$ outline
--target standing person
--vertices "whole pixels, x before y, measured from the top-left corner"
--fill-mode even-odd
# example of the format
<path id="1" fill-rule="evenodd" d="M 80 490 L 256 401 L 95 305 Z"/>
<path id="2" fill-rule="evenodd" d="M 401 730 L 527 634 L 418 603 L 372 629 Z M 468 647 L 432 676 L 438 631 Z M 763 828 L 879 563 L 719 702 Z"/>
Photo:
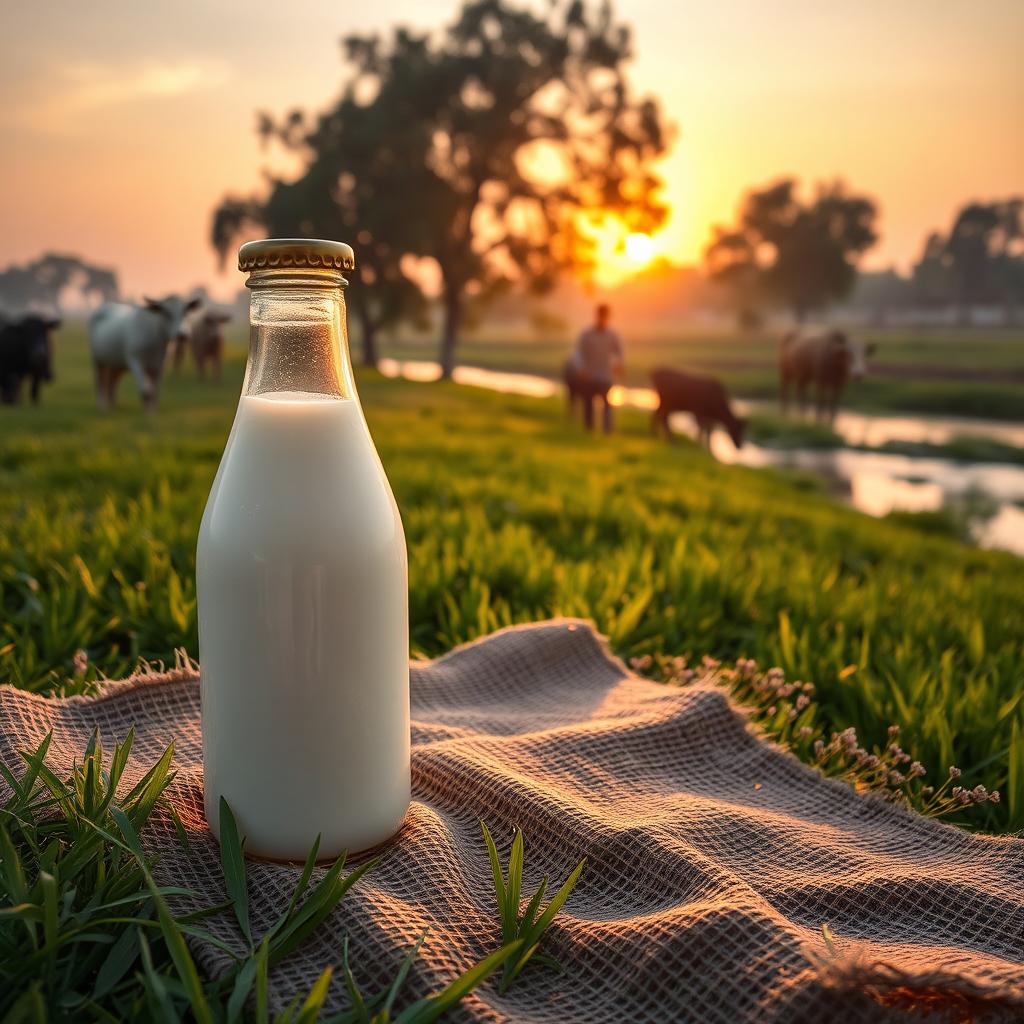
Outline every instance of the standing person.
<path id="1" fill-rule="evenodd" d="M 600 398 L 603 403 L 603 426 L 605 433 L 611 433 L 613 427 L 612 408 L 607 397 L 615 378 L 621 376 L 624 364 L 623 349 L 619 335 L 609 327 L 611 312 L 609 305 L 603 304 L 596 307 L 594 324 L 581 332 L 567 367 L 567 373 L 573 377 L 569 387 L 581 396 L 583 402 L 584 422 L 587 430 L 594 430 L 594 398 Z"/>

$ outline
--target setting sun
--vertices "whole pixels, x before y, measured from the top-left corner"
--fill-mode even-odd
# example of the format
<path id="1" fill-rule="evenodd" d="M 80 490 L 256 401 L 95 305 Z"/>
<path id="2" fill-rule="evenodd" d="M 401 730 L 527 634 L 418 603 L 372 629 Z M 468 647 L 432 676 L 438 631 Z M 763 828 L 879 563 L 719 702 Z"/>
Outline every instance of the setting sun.
<path id="1" fill-rule="evenodd" d="M 633 264 L 639 266 L 645 265 L 650 262 L 654 254 L 654 244 L 650 236 L 642 233 L 631 233 L 625 238 L 624 247 L 626 257 Z"/>

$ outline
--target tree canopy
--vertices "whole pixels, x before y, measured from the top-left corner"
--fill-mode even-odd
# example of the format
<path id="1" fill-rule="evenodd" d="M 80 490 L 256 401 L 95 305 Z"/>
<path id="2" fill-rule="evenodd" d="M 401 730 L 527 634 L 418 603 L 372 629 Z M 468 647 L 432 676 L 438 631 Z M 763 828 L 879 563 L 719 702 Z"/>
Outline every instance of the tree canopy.
<path id="1" fill-rule="evenodd" d="M 871 198 L 850 193 L 842 182 L 819 186 L 809 202 L 799 198 L 797 181 L 788 177 L 759 190 L 752 190 L 744 200 L 735 227 L 718 226 L 704 256 L 710 277 L 729 287 L 737 296 L 742 313 L 765 303 L 791 308 L 799 321 L 811 311 L 847 296 L 855 281 L 857 259 L 876 242 L 877 207 Z"/>
<path id="2" fill-rule="evenodd" d="M 313 233 L 354 239 L 362 267 L 363 334 L 421 307 L 420 281 L 409 258 L 430 258 L 440 281 L 443 320 L 441 358 L 443 373 L 450 374 L 468 302 L 482 302 L 511 287 L 542 293 L 568 268 L 586 271 L 595 257 L 585 226 L 588 215 L 619 217 L 626 231 L 651 231 L 666 217 L 651 163 L 666 150 L 669 133 L 656 100 L 634 96 L 625 73 L 633 51 L 629 28 L 615 21 L 610 7 L 554 0 L 543 13 L 498 0 L 468 0 L 455 22 L 441 33 L 418 33 L 399 27 L 390 35 L 351 36 L 343 41 L 348 76 L 339 102 L 314 119 L 295 110 L 281 122 L 263 118 L 263 134 L 302 154 L 306 168 L 295 181 L 275 180 L 265 197 L 225 199 L 214 215 L 213 243 L 224 254 L 247 224 L 262 223 L 275 234 Z"/>
<path id="3" fill-rule="evenodd" d="M 24 265 L 12 265 L 0 272 L 0 308 L 8 310 L 36 309 L 60 313 L 61 295 L 70 287 L 76 287 L 86 299 L 94 297 L 101 301 L 115 299 L 118 293 L 118 283 L 115 271 L 88 263 L 78 256 L 54 253 L 48 253 Z"/>
<path id="4" fill-rule="evenodd" d="M 971 201 L 958 211 L 948 233 L 934 232 L 929 235 L 920 259 L 914 269 L 914 284 L 919 299 L 929 304 L 955 302 L 964 321 L 968 319 L 972 307 L 987 304 L 1003 304 L 1008 322 L 1014 320 L 1016 304 L 1024 299 L 1024 197 L 1013 197 L 990 202 Z"/>

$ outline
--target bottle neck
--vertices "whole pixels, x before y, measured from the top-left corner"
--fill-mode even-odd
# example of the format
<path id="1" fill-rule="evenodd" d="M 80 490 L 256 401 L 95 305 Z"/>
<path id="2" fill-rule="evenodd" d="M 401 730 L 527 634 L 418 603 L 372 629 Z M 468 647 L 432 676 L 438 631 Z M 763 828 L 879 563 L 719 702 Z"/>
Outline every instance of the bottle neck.
<path id="1" fill-rule="evenodd" d="M 349 350 L 342 277 L 335 274 L 291 276 L 253 274 L 247 283 L 250 290 L 250 344 L 242 394 L 252 396 L 277 392 L 307 393 L 354 399 L 356 394 Z"/>

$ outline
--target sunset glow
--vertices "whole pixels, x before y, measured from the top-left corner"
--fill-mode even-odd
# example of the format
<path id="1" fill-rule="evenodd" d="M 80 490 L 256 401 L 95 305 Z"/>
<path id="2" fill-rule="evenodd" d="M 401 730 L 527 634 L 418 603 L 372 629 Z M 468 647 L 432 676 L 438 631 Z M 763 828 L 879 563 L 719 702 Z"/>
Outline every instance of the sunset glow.
<path id="1" fill-rule="evenodd" d="M 664 232 L 654 235 L 628 231 L 628 227 L 618 218 L 610 215 L 596 220 L 587 217 L 579 226 L 580 232 L 593 242 L 593 279 L 600 287 L 613 287 L 644 270 L 657 259 L 662 258 L 679 263 L 684 258 L 672 236 Z"/>
<path id="2" fill-rule="evenodd" d="M 654 242 L 650 236 L 640 233 L 631 233 L 624 239 L 624 250 L 626 258 L 632 263 L 638 267 L 644 266 L 650 262 L 654 256 L 655 252 Z"/>
<path id="3" fill-rule="evenodd" d="M 840 176 L 881 204 L 884 231 L 867 264 L 908 266 L 918 255 L 928 230 L 945 228 L 960 202 L 1010 195 L 1024 177 L 1024 136 L 1018 129 L 1021 92 L 1017 42 L 1024 31 L 1024 4 L 993 0 L 981 18 L 973 6 L 912 0 L 900 5 L 809 5 L 787 0 L 775 6 L 729 0 L 692 7 L 687 32 L 671 30 L 671 20 L 660 5 L 617 5 L 633 24 L 636 58 L 630 72 L 638 90 L 658 96 L 678 131 L 660 169 L 670 219 L 649 241 L 627 241 L 632 226 L 615 222 L 599 233 L 597 277 L 604 285 L 628 278 L 662 256 L 676 264 L 699 261 L 713 224 L 731 221 L 744 189 L 795 173 L 808 185 Z M 165 19 L 157 33 L 141 10 L 111 33 L 109 5 L 82 6 L 73 18 L 54 18 L 47 5 L 12 5 L 7 19 L 0 82 L 4 89 L 5 160 L 0 168 L 0 264 L 31 259 L 46 251 L 73 252 L 118 269 L 129 294 L 189 288 L 203 281 L 225 296 L 238 288 L 231 262 L 219 270 L 209 239 L 211 211 L 226 193 L 244 196 L 265 186 L 265 173 L 293 174 L 293 157 L 262 148 L 253 128 L 255 110 L 280 114 L 296 106 L 317 112 L 333 99 L 343 79 L 337 41 L 344 33 L 387 29 L 398 21 L 429 30 L 450 22 L 459 6 L 452 0 L 394 1 L 354 7 L 343 15 L 330 0 L 309 0 L 300 16 L 282 19 L 278 5 L 258 0 L 246 6 L 244 32 L 231 5 L 202 6 L 203 18 Z"/>

